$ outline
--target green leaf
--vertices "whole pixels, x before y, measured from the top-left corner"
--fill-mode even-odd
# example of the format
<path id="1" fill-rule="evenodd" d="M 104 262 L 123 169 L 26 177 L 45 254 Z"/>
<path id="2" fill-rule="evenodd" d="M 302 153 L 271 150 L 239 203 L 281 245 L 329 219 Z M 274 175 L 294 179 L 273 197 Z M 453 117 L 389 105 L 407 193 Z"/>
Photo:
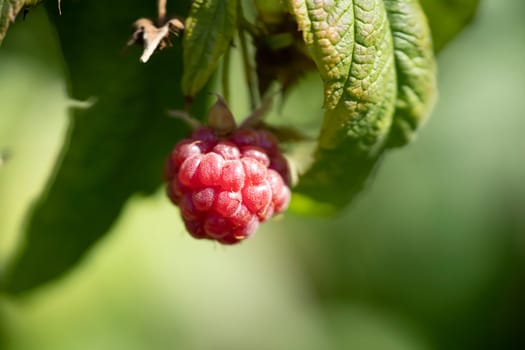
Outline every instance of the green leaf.
<path id="1" fill-rule="evenodd" d="M 390 27 L 384 5 L 382 0 L 369 1 L 365 0 L 355 1 L 345 0 L 335 1 L 329 6 L 313 1 L 293 0 L 291 5 L 306 43 L 319 70 L 324 83 L 325 99 L 324 105 L 326 110 L 313 166 L 301 179 L 296 191 L 316 201 L 333 205 L 335 209 L 342 206 L 363 187 L 364 183 L 380 154 L 392 121 L 396 92 L 395 69 Z"/>
<path id="2" fill-rule="evenodd" d="M 476 12 L 479 4 L 479 0 L 419 0 L 429 20 L 433 39 L 435 52 L 439 52 L 444 46 L 463 30 L 465 26 L 469 24 Z"/>
<path id="3" fill-rule="evenodd" d="M 81 100 L 92 98 L 94 102 L 90 109 L 72 109 L 72 120 L 68 138 L 54 176 L 46 192 L 35 206 L 25 228 L 25 243 L 3 282 L 3 288 L 12 293 L 23 292 L 60 276 L 74 266 L 107 231 L 115 221 L 128 197 L 134 193 L 151 193 L 161 185 L 164 161 L 173 146 L 186 130 L 180 123 L 166 116 L 166 108 L 182 108 L 182 94 L 179 84 L 174 84 L 182 74 L 182 55 L 180 45 L 160 52 L 146 65 L 139 63 L 138 52 L 121 53 L 130 33 L 131 25 L 136 18 L 149 14 L 150 4 L 141 0 L 119 0 L 111 4 L 117 9 L 125 7 L 126 11 L 112 11 L 102 1 L 77 1 L 62 16 L 58 16 L 55 2 L 47 2 L 48 13 L 56 27 L 67 67 L 72 97 Z M 190 2 L 177 1 L 173 10 L 182 15 Z"/>
<path id="4" fill-rule="evenodd" d="M 0 46 L 4 38 L 8 29 L 10 24 L 15 21 L 15 19 L 19 12 L 26 7 L 33 6 L 39 3 L 42 0 L 0 0 Z"/>
<path id="5" fill-rule="evenodd" d="M 326 3 L 310 0 L 291 0 L 290 5 L 324 83 L 325 98 L 324 106 L 326 110 L 313 165 L 306 173 L 301 176 L 292 208 L 300 212 L 315 213 L 320 206 L 325 213 L 334 212 L 346 205 L 363 189 L 387 147 L 402 144 L 408 141 L 419 123 L 427 114 L 432 104 L 435 87 L 435 67 L 429 30 L 425 18 L 416 1 L 410 0 L 358 0 L 342 0 Z"/>
<path id="6" fill-rule="evenodd" d="M 417 129 L 429 114 L 436 96 L 436 65 L 434 57 L 430 30 L 424 13 L 417 0 L 384 0 L 392 32 L 397 78 L 398 94 L 394 119 L 389 139 L 389 147 L 401 146 L 411 141 Z"/>
<path id="7" fill-rule="evenodd" d="M 237 26 L 238 0 L 194 0 L 189 15 L 186 21 L 183 42 L 183 48 L 184 70 L 182 78 L 182 89 L 185 96 L 195 96 L 208 81 L 215 70 L 217 66 L 218 61 L 231 44 Z"/>

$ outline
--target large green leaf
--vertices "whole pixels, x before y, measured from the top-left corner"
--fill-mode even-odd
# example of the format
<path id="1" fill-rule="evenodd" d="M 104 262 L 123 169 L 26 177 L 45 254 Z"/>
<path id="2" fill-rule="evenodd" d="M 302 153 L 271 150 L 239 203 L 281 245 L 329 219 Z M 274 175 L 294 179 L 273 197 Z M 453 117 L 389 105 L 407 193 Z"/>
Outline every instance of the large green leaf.
<path id="1" fill-rule="evenodd" d="M 215 70 L 219 59 L 223 55 L 230 45 L 237 26 L 237 19 L 238 5 L 237 0 L 197 0 L 193 1 L 190 13 L 186 21 L 186 27 L 183 40 L 184 54 L 184 70 L 182 80 L 182 88 L 185 96 L 195 96 L 207 82 Z"/>
<path id="2" fill-rule="evenodd" d="M 436 64 L 434 58 L 430 31 L 424 14 L 417 0 L 384 0 L 392 32 L 397 77 L 398 95 L 395 114 L 389 141 L 389 146 L 401 146 L 409 142 L 414 136 L 416 130 L 428 115 L 432 107 L 436 94 Z"/>
<path id="3" fill-rule="evenodd" d="M 82 100 L 93 97 L 94 105 L 87 109 L 73 109 L 68 139 L 63 151 L 60 163 L 47 191 L 35 206 L 25 228 L 26 242 L 11 267 L 3 286 L 9 292 L 22 292 L 59 276 L 77 263 L 93 244 L 102 237 L 114 222 L 127 198 L 135 192 L 149 193 L 157 189 L 162 180 L 163 161 L 173 145 L 185 130 L 180 123 L 166 117 L 166 108 L 182 108 L 182 93 L 178 82 L 182 74 L 182 56 L 180 45 L 156 55 L 147 65 L 139 64 L 139 50 L 122 54 L 122 49 L 130 35 L 131 25 L 136 18 L 151 15 L 156 6 L 140 0 L 119 0 L 111 3 L 112 8 L 125 10 L 111 10 L 104 1 L 83 1 L 72 3 L 62 16 L 58 16 L 55 2 L 47 2 L 50 17 L 56 26 L 70 79 L 71 97 Z M 190 2 L 177 1 L 174 10 L 183 15 Z"/>
<path id="4" fill-rule="evenodd" d="M 433 99 L 435 79 L 435 68 L 430 35 L 424 14 L 415 0 L 370 1 L 364 0 L 315 1 L 311 0 L 291 0 L 290 5 L 292 9 L 324 83 L 326 110 L 313 165 L 301 178 L 297 189 L 293 209 L 302 212 L 334 211 L 347 204 L 362 190 L 386 148 L 391 145 L 402 144 L 409 140 L 420 121 L 427 115 Z"/>
<path id="5" fill-rule="evenodd" d="M 4 38 L 11 22 L 13 22 L 20 11 L 25 7 L 34 6 L 42 0 L 0 0 L 0 46 Z"/>
<path id="6" fill-rule="evenodd" d="M 429 20 L 434 44 L 435 51 L 438 52 L 462 30 L 471 21 L 475 14 L 480 0 L 420 0 L 422 6 Z"/>

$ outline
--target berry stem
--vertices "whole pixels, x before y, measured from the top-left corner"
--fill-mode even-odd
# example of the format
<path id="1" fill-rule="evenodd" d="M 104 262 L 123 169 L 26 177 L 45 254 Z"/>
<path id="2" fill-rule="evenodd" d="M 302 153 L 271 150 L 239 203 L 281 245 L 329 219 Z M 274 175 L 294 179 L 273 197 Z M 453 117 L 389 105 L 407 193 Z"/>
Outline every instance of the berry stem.
<path id="1" fill-rule="evenodd" d="M 225 101 L 229 101 L 230 93 L 230 60 L 230 48 L 228 48 L 225 53 L 223 58 L 222 69 L 222 95 Z"/>
<path id="2" fill-rule="evenodd" d="M 207 119 L 207 125 L 213 129 L 218 134 L 224 135 L 229 134 L 236 129 L 236 124 L 233 115 L 230 110 L 225 100 L 219 94 L 214 94 L 217 98 L 216 103 L 210 108 Z"/>
<path id="3" fill-rule="evenodd" d="M 158 0 L 158 19 L 159 25 L 160 25 L 164 23 L 166 18 L 166 14 L 167 0 Z"/>
<path id="4" fill-rule="evenodd" d="M 240 0 L 238 5 L 239 21 L 239 39 L 244 69 L 245 77 L 248 87 L 250 103 L 251 110 L 254 110 L 258 104 L 259 101 L 256 84 L 256 80 L 254 76 L 254 70 L 251 63 L 249 55 L 248 48 L 245 36 L 245 29 L 243 25 L 242 25 L 245 21 L 242 8 L 241 2 Z"/>
<path id="5" fill-rule="evenodd" d="M 257 37 L 262 35 L 263 33 L 259 28 L 251 23 L 243 17 L 241 17 L 240 20 L 240 28 L 241 28 L 246 31 L 253 37 Z"/>
<path id="6" fill-rule="evenodd" d="M 266 94 L 262 100 L 262 102 L 260 106 L 253 110 L 253 112 L 240 124 L 240 128 L 244 128 L 255 127 L 263 120 L 265 114 L 271 109 L 272 103 L 272 96 Z"/>

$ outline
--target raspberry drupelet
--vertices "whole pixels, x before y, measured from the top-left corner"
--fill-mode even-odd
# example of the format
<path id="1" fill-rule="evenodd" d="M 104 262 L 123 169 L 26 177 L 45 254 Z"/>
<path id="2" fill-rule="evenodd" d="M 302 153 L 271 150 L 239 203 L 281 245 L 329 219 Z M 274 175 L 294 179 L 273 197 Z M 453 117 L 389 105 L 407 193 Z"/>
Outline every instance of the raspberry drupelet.
<path id="1" fill-rule="evenodd" d="M 180 208 L 181 215 L 187 230 L 194 238 L 215 240 L 224 244 L 235 244 L 253 235 L 260 223 L 285 210 L 289 203 L 291 195 L 289 170 L 285 159 L 280 152 L 278 141 L 273 134 L 265 130 L 242 128 L 220 133 L 211 127 L 200 127 L 194 131 L 190 138 L 182 140 L 176 144 L 167 162 L 165 175 L 168 185 L 167 190 L 170 200 Z"/>

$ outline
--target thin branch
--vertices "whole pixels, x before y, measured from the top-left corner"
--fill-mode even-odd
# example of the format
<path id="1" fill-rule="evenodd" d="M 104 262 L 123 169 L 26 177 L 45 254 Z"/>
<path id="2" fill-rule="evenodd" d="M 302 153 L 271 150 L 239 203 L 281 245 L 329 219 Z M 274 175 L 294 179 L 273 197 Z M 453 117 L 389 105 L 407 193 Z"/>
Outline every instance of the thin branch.
<path id="1" fill-rule="evenodd" d="M 222 94 L 225 100 L 229 102 L 230 94 L 230 81 L 229 77 L 230 73 L 230 54 L 231 48 L 228 48 L 225 53 L 223 57 L 222 68 Z"/>
<path id="2" fill-rule="evenodd" d="M 190 129 L 194 130 L 202 126 L 202 124 L 197 120 L 190 116 L 189 112 L 178 110 L 168 110 L 167 112 L 170 117 L 183 121 L 187 125 L 191 128 Z"/>
<path id="3" fill-rule="evenodd" d="M 158 0 L 158 19 L 159 25 L 163 24 L 165 22 L 166 18 L 166 14 L 167 0 Z"/>
<path id="4" fill-rule="evenodd" d="M 249 94 L 250 100 L 250 104 L 251 110 L 254 110 L 257 105 L 257 94 L 255 88 L 255 82 L 253 78 L 253 69 L 251 65 L 246 40 L 244 36 L 244 32 L 241 30 L 239 30 L 239 38 L 242 58 L 245 77 L 248 87 Z"/>
<path id="5" fill-rule="evenodd" d="M 272 106 L 272 100 L 274 94 L 267 94 L 263 99 L 261 105 L 256 109 L 251 109 L 254 111 L 241 123 L 240 128 L 254 127 L 260 124 L 264 118 L 265 114 L 269 112 Z"/>
<path id="6" fill-rule="evenodd" d="M 243 16 L 240 17 L 239 22 L 240 23 L 239 27 L 246 31 L 253 37 L 257 37 L 262 35 L 262 29 L 258 27 L 250 22 Z"/>

